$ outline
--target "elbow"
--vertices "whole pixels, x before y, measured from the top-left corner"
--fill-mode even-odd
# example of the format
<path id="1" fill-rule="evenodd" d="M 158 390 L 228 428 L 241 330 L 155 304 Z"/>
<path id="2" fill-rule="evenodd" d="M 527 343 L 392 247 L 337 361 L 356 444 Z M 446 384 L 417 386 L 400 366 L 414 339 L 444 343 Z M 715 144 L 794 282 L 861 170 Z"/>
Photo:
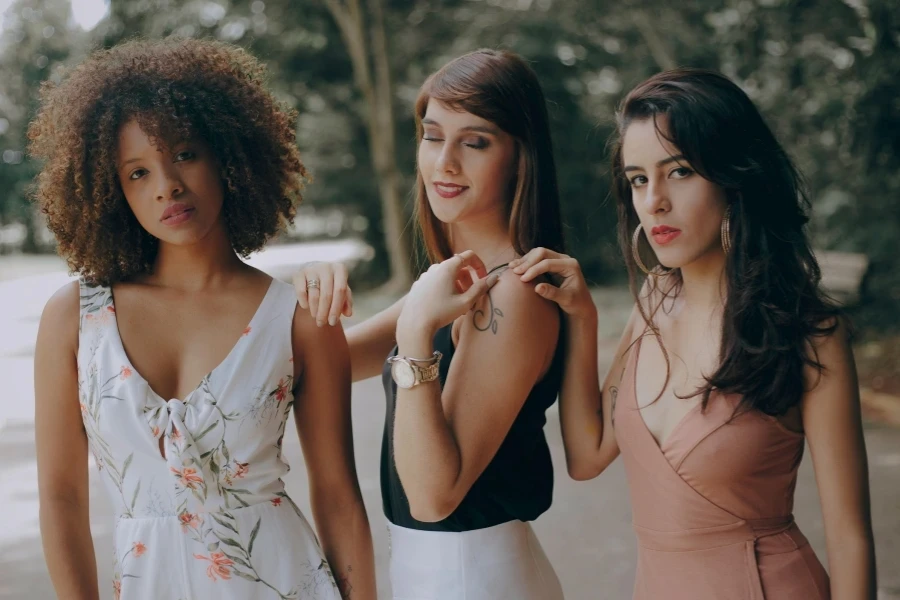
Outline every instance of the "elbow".
<path id="1" fill-rule="evenodd" d="M 567 471 L 570 478 L 577 481 L 585 481 L 590 480 L 598 476 L 602 470 L 595 464 L 589 461 L 579 460 L 573 458 L 567 457 Z"/>
<path id="2" fill-rule="evenodd" d="M 418 521 L 428 523 L 433 523 L 441 521 L 447 518 L 455 511 L 460 502 L 452 499 L 447 495 L 434 495 L 430 497 L 413 495 L 409 494 L 408 497 L 410 513 L 413 518 Z"/>
<path id="3" fill-rule="evenodd" d="M 70 515 L 73 513 L 80 514 L 88 512 L 88 499 L 87 494 L 76 488 L 67 487 L 57 490 L 41 490 L 39 493 L 39 516 L 44 516 L 51 517 L 60 514 Z"/>
<path id="4" fill-rule="evenodd" d="M 38 515 L 38 521 L 42 536 L 52 533 L 59 535 L 70 535 L 87 527 L 89 532 L 89 509 L 86 502 L 82 502 L 75 498 L 69 498 L 45 495 L 39 502 Z"/>

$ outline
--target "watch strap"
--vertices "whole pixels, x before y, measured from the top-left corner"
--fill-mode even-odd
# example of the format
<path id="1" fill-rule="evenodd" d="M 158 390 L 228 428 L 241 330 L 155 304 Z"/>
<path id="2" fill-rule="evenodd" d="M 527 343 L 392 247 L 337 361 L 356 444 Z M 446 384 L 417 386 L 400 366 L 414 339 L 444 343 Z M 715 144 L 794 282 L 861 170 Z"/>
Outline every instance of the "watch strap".
<path id="1" fill-rule="evenodd" d="M 439 352 L 438 355 L 432 364 L 424 367 L 413 363 L 411 363 L 416 376 L 416 383 L 427 383 L 435 380 L 439 378 L 440 358 Z"/>

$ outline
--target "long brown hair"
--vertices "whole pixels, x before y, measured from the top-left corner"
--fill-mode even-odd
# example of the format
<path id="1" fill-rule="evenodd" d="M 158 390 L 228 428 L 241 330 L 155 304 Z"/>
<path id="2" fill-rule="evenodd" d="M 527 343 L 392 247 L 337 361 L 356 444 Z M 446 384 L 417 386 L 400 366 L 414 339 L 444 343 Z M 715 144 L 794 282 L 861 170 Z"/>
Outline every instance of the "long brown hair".
<path id="1" fill-rule="evenodd" d="M 564 248 L 556 174 L 546 105 L 543 93 L 535 73 L 521 57 L 511 52 L 481 49 L 454 59 L 428 78 L 421 88 L 415 106 L 417 144 L 421 143 L 424 131 L 422 123 L 430 99 L 434 99 L 455 110 L 465 111 L 491 122 L 515 139 L 517 152 L 515 189 L 506 207 L 511 241 L 516 252 L 523 255 L 533 248 L 541 246 L 562 252 Z M 425 186 L 421 173 L 417 171 L 415 211 L 423 244 L 431 261 L 440 262 L 452 256 L 448 228 L 433 213 L 428 203 Z"/>
<path id="2" fill-rule="evenodd" d="M 635 87 L 623 100 L 617 112 L 617 136 L 613 139 L 612 170 L 618 214 L 618 239 L 628 267 L 632 291 L 651 332 L 658 335 L 652 318 L 664 300 L 680 293 L 683 282 L 679 269 L 664 277 L 649 276 L 647 284 L 648 298 L 663 298 L 646 312 L 638 292 L 639 274 L 632 252 L 632 235 L 639 222 L 633 204 L 631 186 L 624 172 L 622 141 L 631 122 L 653 118 L 659 135 L 675 146 L 699 175 L 724 188 L 730 215 L 731 248 L 726 257 L 725 275 L 728 294 L 725 301 L 719 366 L 699 390 L 705 409 L 712 391 L 739 394 L 742 398 L 738 412 L 754 408 L 770 415 L 781 415 L 800 402 L 805 390 L 804 367 L 823 368 L 816 355 L 812 338 L 833 333 L 840 310 L 819 288 L 821 273 L 805 231 L 810 203 L 803 178 L 748 96 L 734 83 L 717 72 L 698 69 L 677 69 L 659 73 Z M 640 249 L 642 262 L 650 268 L 659 266 L 643 235 Z M 664 117 L 668 120 L 664 129 L 659 120 Z"/>

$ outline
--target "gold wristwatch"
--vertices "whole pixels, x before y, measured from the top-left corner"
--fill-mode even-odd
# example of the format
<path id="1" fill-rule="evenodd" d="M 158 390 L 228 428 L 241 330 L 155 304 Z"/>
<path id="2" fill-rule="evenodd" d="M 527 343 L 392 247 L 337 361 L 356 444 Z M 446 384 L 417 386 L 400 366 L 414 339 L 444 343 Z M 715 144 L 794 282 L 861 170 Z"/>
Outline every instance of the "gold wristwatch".
<path id="1" fill-rule="evenodd" d="M 435 351 L 429 359 L 419 359 L 407 357 L 396 356 L 388 358 L 388 362 L 391 366 L 391 373 L 393 380 L 399 388 L 410 389 L 420 384 L 430 382 L 438 379 L 440 362 L 442 355 L 439 351 Z"/>

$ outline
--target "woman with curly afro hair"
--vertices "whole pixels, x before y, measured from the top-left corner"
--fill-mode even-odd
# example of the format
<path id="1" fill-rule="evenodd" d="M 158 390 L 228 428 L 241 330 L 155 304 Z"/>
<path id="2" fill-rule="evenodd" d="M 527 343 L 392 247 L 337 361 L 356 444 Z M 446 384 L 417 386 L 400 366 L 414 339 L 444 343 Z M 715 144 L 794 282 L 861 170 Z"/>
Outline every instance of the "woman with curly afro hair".
<path id="1" fill-rule="evenodd" d="M 295 113 L 280 106 L 264 86 L 265 68 L 244 50 L 218 42 L 171 38 L 164 41 L 135 41 L 93 54 L 56 85 L 44 84 L 40 110 L 29 132 L 32 154 L 45 161 L 36 196 L 63 255 L 80 279 L 56 292 L 42 314 L 35 355 L 36 431 L 43 544 L 51 577 L 60 598 L 98 598 L 97 577 L 88 511 L 88 450 L 108 487 L 116 512 L 113 596 L 134 599 L 183 598 L 330 598 L 375 598 L 374 563 L 370 531 L 355 472 L 350 415 L 349 351 L 341 328 L 319 328 L 308 314 L 298 310 L 293 288 L 247 265 L 239 258 L 257 250 L 293 218 L 306 173 L 295 144 Z M 280 448 L 292 406 L 309 475 L 312 507 L 321 542 L 285 491 L 281 477 L 289 470 Z"/>

